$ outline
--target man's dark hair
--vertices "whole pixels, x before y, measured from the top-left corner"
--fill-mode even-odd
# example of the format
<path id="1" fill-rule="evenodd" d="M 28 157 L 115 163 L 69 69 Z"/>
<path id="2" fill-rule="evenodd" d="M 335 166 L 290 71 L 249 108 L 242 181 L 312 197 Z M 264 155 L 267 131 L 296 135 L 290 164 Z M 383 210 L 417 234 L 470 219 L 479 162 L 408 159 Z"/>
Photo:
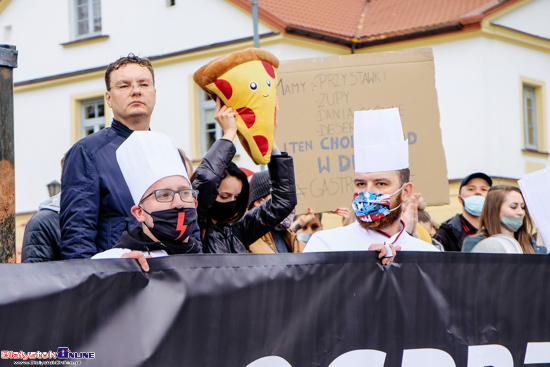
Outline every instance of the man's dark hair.
<path id="1" fill-rule="evenodd" d="M 110 73 L 120 68 L 129 64 L 137 64 L 142 67 L 146 67 L 151 72 L 153 80 L 153 87 L 154 85 L 154 71 L 152 66 L 150 62 L 147 58 L 141 58 L 132 53 L 128 54 L 128 56 L 119 58 L 119 59 L 112 63 L 108 66 L 105 73 L 105 77 L 106 89 L 109 90 L 111 89 L 110 82 Z"/>
<path id="2" fill-rule="evenodd" d="M 399 183 L 401 186 L 410 181 L 410 170 L 409 168 L 405 168 L 405 169 L 398 170 L 399 182 Z"/>

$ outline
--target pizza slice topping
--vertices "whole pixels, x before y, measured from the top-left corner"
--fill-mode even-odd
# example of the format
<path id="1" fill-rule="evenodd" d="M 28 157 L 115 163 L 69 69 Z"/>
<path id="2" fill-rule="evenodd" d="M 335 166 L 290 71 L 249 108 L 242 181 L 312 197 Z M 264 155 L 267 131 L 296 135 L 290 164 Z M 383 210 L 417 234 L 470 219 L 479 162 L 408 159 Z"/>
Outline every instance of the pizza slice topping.
<path id="1" fill-rule="evenodd" d="M 193 75 L 195 80 L 211 97 L 218 96 L 228 106 L 233 108 L 238 114 L 237 120 L 238 136 L 244 148 L 256 164 L 267 164 L 270 160 L 274 134 L 276 95 L 276 69 L 279 63 L 277 58 L 268 52 L 263 50 L 251 48 L 227 55 L 204 66 Z"/>

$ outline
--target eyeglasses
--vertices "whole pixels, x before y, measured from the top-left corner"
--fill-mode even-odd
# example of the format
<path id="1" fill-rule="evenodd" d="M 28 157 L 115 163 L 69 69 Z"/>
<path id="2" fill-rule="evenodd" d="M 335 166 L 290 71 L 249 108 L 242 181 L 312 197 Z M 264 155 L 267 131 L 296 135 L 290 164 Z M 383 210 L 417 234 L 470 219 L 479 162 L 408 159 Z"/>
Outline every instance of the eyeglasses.
<path id="1" fill-rule="evenodd" d="M 174 198 L 175 193 L 179 193 L 180 197 L 183 202 L 192 203 L 196 203 L 199 191 L 191 189 L 176 190 L 164 189 L 154 190 L 148 195 L 139 202 L 141 203 L 152 195 L 154 194 L 156 200 L 161 203 L 172 202 Z"/>
<path id="2" fill-rule="evenodd" d="M 141 82 L 137 84 L 124 83 L 118 84 L 114 86 L 109 88 L 109 90 L 114 89 L 119 91 L 132 90 L 135 88 L 145 89 L 149 89 L 153 87 L 153 84 L 150 82 Z"/>

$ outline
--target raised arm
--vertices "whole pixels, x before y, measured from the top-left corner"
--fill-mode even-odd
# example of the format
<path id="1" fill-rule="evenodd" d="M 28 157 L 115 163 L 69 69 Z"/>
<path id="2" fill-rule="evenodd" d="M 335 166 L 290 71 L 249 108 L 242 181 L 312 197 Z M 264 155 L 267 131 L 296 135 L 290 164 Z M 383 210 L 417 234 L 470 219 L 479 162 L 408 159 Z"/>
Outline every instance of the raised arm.
<path id="1" fill-rule="evenodd" d="M 218 97 L 216 103 L 215 119 L 224 131 L 223 137 L 214 143 L 195 172 L 195 178 L 192 184 L 194 189 L 199 190 L 197 213 L 199 218 L 204 217 L 214 202 L 218 194 L 218 188 L 225 172 L 229 164 L 236 153 L 236 149 L 232 141 L 236 134 L 237 129 L 236 125 L 235 114 L 231 108 L 226 106 L 222 106 Z"/>

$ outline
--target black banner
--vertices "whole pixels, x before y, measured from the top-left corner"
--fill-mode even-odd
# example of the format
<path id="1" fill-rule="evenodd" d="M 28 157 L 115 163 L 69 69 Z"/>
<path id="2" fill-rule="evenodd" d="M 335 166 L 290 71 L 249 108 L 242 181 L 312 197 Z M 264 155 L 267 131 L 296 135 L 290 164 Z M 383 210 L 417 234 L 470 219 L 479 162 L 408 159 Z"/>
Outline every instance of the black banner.
<path id="1" fill-rule="evenodd" d="M 11 365 L 33 361 L 79 362 L 83 365 L 110 366 L 250 366 L 289 367 L 313 366 L 348 367 L 362 366 L 447 367 L 550 365 L 550 257 L 545 255 L 400 252 L 392 266 L 380 266 L 374 252 L 344 252 L 340 253 L 257 255 L 179 255 L 149 260 L 151 271 L 144 274 L 132 259 L 94 260 L 75 260 L 38 264 L 0 264 L 0 365 Z"/>

